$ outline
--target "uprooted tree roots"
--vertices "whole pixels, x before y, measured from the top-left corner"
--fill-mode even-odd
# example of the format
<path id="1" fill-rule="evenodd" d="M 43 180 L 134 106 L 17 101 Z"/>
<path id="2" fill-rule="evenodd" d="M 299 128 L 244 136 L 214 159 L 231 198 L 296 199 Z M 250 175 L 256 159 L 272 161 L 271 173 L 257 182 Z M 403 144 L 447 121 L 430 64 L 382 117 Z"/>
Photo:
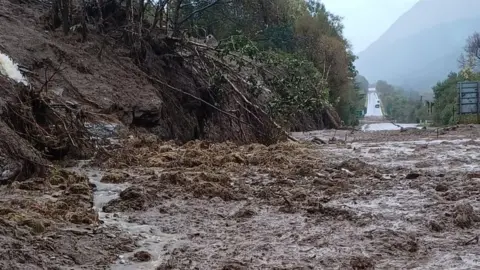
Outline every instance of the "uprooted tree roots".
<path id="1" fill-rule="evenodd" d="M 35 175 L 43 175 L 49 165 L 49 160 L 57 160 L 69 155 L 73 157 L 81 157 L 89 154 L 92 147 L 84 123 L 84 117 L 82 111 L 62 102 L 57 102 L 46 96 L 45 92 L 33 90 L 23 85 L 13 85 L 8 82 L 4 81 L 0 90 L 2 94 L 3 102 L 0 112 L 0 159 L 0 183 L 8 183 L 14 180 L 22 180 Z"/>

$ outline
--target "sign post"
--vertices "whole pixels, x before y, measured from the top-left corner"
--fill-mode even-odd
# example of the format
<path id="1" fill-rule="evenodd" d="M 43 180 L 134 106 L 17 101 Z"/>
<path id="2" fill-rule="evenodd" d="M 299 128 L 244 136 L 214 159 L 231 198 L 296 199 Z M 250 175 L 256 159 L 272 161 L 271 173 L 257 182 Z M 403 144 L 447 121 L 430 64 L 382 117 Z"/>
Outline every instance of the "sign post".
<path id="1" fill-rule="evenodd" d="M 460 118 L 462 115 L 473 114 L 477 114 L 477 123 L 480 122 L 480 82 L 464 81 L 466 82 L 461 82 L 457 83 L 458 97 L 458 113 Z"/>

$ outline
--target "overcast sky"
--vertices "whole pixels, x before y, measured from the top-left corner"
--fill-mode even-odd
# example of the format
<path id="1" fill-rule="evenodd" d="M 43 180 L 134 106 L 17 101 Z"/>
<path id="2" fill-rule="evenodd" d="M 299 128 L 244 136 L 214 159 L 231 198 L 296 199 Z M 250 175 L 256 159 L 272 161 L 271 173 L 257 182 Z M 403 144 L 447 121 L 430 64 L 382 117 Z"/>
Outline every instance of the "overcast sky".
<path id="1" fill-rule="evenodd" d="M 335 14 L 343 17 L 343 22 L 345 27 L 344 34 L 352 44 L 354 52 L 357 53 L 365 49 L 383 33 L 384 33 L 395 20 L 420 0 L 319 0 L 325 4 L 327 10 Z"/>

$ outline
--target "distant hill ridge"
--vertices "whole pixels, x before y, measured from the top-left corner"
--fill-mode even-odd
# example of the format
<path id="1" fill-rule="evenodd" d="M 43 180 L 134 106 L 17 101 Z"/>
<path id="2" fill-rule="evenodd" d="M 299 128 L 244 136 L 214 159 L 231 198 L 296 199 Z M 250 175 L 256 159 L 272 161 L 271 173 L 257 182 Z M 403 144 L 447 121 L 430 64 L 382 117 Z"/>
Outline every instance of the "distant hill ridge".
<path id="1" fill-rule="evenodd" d="M 363 75 L 371 82 L 382 79 L 394 84 L 417 90 L 421 90 L 432 87 L 438 80 L 442 80 L 451 71 L 458 71 L 457 59 L 462 51 L 466 38 L 475 31 L 480 31 L 480 0 L 421 0 L 401 16 L 397 20 L 385 33 L 365 50 L 358 54 L 359 58 L 355 63 L 359 71 Z"/>

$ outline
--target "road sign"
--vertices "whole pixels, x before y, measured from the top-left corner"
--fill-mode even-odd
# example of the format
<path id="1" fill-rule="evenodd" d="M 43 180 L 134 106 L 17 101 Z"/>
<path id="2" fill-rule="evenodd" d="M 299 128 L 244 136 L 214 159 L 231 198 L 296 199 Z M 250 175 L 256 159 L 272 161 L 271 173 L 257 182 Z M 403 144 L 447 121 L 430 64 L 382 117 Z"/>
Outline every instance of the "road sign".
<path id="1" fill-rule="evenodd" d="M 465 82 L 461 82 L 457 83 L 457 88 L 459 96 L 458 101 L 459 110 L 458 111 L 459 114 L 479 114 L 480 112 L 480 82 L 473 82 L 467 81 Z"/>
<path id="2" fill-rule="evenodd" d="M 364 116 L 364 111 L 360 110 L 357 110 L 356 113 L 357 118 L 363 118 Z"/>

